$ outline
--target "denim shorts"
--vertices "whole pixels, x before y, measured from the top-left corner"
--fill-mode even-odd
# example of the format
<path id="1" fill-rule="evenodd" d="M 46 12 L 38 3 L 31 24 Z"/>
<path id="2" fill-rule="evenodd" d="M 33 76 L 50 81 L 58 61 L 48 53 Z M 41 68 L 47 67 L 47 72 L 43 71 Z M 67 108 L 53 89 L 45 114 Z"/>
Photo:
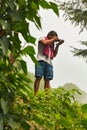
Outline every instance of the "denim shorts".
<path id="1" fill-rule="evenodd" d="M 44 61 L 38 61 L 39 65 L 35 65 L 35 77 L 39 77 L 40 78 L 44 77 L 44 79 L 47 79 L 52 80 L 53 78 L 53 66 Z"/>

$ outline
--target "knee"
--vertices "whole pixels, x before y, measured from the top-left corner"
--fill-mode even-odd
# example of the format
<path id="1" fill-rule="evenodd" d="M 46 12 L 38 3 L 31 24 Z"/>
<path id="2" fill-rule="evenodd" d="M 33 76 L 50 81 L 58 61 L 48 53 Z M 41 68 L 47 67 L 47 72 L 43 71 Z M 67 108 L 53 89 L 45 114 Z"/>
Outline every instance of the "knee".
<path id="1" fill-rule="evenodd" d="M 38 77 L 37 76 L 36 81 L 40 82 L 41 78 L 42 77 Z"/>
<path id="2" fill-rule="evenodd" d="M 49 79 L 44 79 L 45 84 L 46 83 L 49 83 Z"/>

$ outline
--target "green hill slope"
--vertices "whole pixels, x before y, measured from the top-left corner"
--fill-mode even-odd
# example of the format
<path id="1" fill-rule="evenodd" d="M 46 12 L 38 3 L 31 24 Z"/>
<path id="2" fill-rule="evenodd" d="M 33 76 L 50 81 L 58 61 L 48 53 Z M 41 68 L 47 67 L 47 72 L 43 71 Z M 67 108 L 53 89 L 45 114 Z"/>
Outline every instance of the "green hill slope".
<path id="1" fill-rule="evenodd" d="M 77 89 L 81 94 L 77 94 L 76 92 L 75 96 L 76 100 L 81 103 L 87 103 L 87 93 L 79 88 L 79 87 L 72 83 L 67 83 L 63 86 L 61 86 L 67 90 Z"/>
<path id="2" fill-rule="evenodd" d="M 72 83 L 67 83 L 63 86 L 58 86 L 61 87 L 62 87 L 66 89 L 67 90 L 78 89 L 78 91 L 82 94 L 78 94 L 76 93 L 75 97 L 77 101 L 78 101 L 83 104 L 86 103 L 87 103 L 87 93 L 79 88 L 79 87 Z M 28 75 L 28 76 L 31 81 L 31 83 L 29 83 L 29 86 L 33 89 L 34 88 L 34 84 L 35 78 L 33 73 L 29 72 Z M 42 78 L 40 85 L 40 90 L 43 90 L 44 88 L 44 82 Z"/>

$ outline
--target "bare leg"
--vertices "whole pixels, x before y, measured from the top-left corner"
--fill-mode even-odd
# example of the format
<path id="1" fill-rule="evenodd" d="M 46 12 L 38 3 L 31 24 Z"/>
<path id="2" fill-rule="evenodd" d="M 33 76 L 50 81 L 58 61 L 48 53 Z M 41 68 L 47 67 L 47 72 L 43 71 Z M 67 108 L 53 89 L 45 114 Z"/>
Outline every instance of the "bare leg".
<path id="1" fill-rule="evenodd" d="M 41 78 L 36 78 L 34 85 L 34 95 L 36 95 L 39 89 L 39 86 Z"/>
<path id="2" fill-rule="evenodd" d="M 49 79 L 44 79 L 45 84 L 44 85 L 44 89 L 46 90 L 50 89 L 50 83 Z"/>

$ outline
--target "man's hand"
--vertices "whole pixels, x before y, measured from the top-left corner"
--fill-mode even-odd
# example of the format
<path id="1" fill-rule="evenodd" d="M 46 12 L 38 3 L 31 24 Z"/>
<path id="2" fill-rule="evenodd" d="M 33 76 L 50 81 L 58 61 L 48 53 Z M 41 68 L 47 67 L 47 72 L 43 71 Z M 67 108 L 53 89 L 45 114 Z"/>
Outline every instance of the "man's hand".
<path id="1" fill-rule="evenodd" d="M 64 40 L 60 39 L 58 45 L 60 45 L 64 43 Z"/>
<path id="2" fill-rule="evenodd" d="M 53 37 L 54 41 L 59 41 L 59 40 L 58 36 L 55 36 Z"/>

